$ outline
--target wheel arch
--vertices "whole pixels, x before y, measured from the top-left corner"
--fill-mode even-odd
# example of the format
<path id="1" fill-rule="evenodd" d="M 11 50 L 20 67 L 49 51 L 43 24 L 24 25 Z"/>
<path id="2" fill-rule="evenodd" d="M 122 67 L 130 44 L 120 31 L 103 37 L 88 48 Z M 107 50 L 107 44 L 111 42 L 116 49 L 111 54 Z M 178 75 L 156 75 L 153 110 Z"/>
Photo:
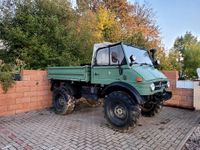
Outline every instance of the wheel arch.
<path id="1" fill-rule="evenodd" d="M 105 87 L 101 93 L 101 97 L 105 97 L 105 96 L 114 91 L 122 91 L 130 95 L 131 97 L 131 98 L 135 99 L 137 104 L 143 104 L 144 102 L 144 100 L 137 90 L 132 86 L 130 84 L 122 82 L 116 82 L 114 83 L 113 83 Z"/>
<path id="2" fill-rule="evenodd" d="M 61 87 L 66 90 L 70 90 L 71 94 L 76 98 L 77 98 L 77 99 L 81 97 L 80 94 L 81 87 L 73 83 L 70 83 L 72 82 L 65 80 L 67 81 L 63 80 L 64 81 L 60 80 L 50 80 L 51 82 L 51 91 L 54 91 L 55 88 L 57 88 Z"/>
<path id="3" fill-rule="evenodd" d="M 54 88 L 57 87 L 57 88 L 61 86 L 60 85 L 61 81 L 52 79 L 50 79 L 50 86 L 51 84 L 50 90 L 53 91 L 54 91 Z"/>

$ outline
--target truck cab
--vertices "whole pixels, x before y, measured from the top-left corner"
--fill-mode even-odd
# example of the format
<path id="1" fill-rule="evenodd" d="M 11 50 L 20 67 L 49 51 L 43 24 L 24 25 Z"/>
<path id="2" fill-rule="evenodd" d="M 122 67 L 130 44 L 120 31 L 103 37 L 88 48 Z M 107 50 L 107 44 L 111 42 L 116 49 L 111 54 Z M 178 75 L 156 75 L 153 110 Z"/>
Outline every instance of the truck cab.
<path id="1" fill-rule="evenodd" d="M 167 77 L 155 67 L 156 60 L 153 60 L 151 53 L 146 50 L 138 48 L 128 45 L 121 43 L 117 43 L 115 44 L 107 44 L 107 46 L 101 47 L 102 45 L 95 46 L 94 51 L 91 72 L 92 72 L 91 77 L 91 83 L 96 84 L 103 84 L 108 85 L 115 82 L 123 82 L 129 84 L 135 88 L 142 96 L 148 95 L 152 95 L 156 93 L 163 92 L 170 86 Z M 99 46 L 101 48 L 96 48 Z"/>
<path id="2" fill-rule="evenodd" d="M 169 79 L 160 71 L 157 68 L 159 61 L 155 59 L 156 49 L 147 50 L 139 48 L 120 42 L 118 43 L 100 43 L 94 45 L 92 60 L 91 65 L 70 67 L 48 67 L 48 77 L 52 84 L 53 96 L 53 103 L 56 113 L 61 114 L 66 114 L 71 113 L 74 109 L 76 100 L 82 97 L 86 98 L 89 101 L 98 102 L 99 98 L 104 99 L 104 109 L 105 117 L 111 126 L 117 129 L 123 130 L 136 125 L 140 115 L 149 116 L 153 116 L 161 110 L 163 102 L 170 99 L 172 95 L 172 93 L 166 89 L 170 86 Z"/>

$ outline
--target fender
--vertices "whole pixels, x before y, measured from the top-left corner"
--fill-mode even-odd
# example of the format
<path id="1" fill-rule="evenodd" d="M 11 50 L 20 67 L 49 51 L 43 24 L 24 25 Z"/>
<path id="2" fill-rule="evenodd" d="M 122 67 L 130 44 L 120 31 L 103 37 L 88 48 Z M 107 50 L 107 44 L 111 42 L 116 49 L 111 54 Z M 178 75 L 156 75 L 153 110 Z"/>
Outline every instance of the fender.
<path id="1" fill-rule="evenodd" d="M 105 87 L 102 92 L 101 95 L 104 96 L 114 91 L 123 91 L 127 93 L 135 100 L 137 100 L 133 102 L 136 102 L 138 104 L 142 104 L 146 101 L 143 98 L 135 88 L 129 84 L 124 82 L 115 82 Z"/>

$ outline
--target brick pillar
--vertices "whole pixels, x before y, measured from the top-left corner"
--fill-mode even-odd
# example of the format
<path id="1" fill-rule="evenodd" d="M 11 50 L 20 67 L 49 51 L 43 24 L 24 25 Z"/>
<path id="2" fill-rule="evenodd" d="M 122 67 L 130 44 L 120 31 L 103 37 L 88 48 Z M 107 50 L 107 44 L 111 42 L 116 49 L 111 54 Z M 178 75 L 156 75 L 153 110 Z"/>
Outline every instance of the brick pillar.
<path id="1" fill-rule="evenodd" d="M 194 108 L 193 103 L 193 89 L 181 88 L 177 88 L 176 83 L 177 85 L 177 81 L 179 77 L 179 76 L 177 71 L 164 71 L 162 72 L 166 75 L 170 82 L 170 88 L 168 90 L 172 91 L 172 98 L 169 100 L 163 103 L 166 104 L 164 105 L 170 106 L 186 108 L 192 109 Z"/>
<path id="2" fill-rule="evenodd" d="M 195 109 L 196 110 L 200 110 L 200 81 L 194 81 L 194 92 L 193 105 Z"/>

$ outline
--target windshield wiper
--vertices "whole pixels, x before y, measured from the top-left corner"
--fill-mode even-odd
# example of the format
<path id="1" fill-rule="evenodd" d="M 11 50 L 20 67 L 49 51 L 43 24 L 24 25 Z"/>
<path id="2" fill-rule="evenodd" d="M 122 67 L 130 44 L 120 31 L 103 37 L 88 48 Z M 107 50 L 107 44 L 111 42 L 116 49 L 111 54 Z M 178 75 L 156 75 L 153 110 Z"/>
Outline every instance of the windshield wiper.
<path id="1" fill-rule="evenodd" d="M 136 62 L 131 62 L 130 65 L 131 66 L 135 64 L 140 64 Z"/>
<path id="2" fill-rule="evenodd" d="M 146 65 L 151 66 L 153 65 L 146 63 L 141 63 L 140 66 Z"/>

